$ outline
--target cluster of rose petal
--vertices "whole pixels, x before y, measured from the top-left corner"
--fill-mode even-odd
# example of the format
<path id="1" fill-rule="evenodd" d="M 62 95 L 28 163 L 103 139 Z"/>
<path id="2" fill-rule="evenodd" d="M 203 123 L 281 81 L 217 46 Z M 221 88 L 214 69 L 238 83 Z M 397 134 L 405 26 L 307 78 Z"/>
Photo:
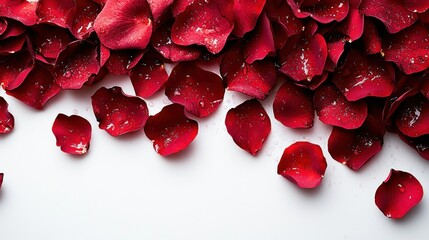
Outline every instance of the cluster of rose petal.
<path id="1" fill-rule="evenodd" d="M 429 1 L 415 0 L 259 0 L 249 1 L 227 0 L 36 0 L 0 0 L 0 82 L 6 93 L 37 109 L 43 108 L 46 102 L 63 90 L 83 88 L 101 80 L 106 74 L 129 75 L 137 96 L 126 96 L 119 87 L 98 89 L 92 97 L 93 110 L 100 128 L 115 136 L 143 129 L 159 155 L 169 155 L 185 149 L 198 134 L 198 123 L 185 115 L 185 111 L 198 118 L 209 117 L 221 104 L 226 89 L 243 93 L 253 98 L 228 111 L 225 122 L 227 130 L 237 145 L 253 155 L 261 149 L 271 130 L 271 123 L 268 115 L 259 101 L 266 98 L 278 81 L 282 83 L 276 94 L 273 105 L 274 117 L 288 128 L 312 128 L 315 114 L 323 123 L 334 126 L 328 141 L 328 150 L 332 158 L 356 171 L 381 150 L 385 131 L 396 132 L 402 140 L 412 147 L 424 158 L 429 159 Z M 305 188 L 313 188 L 320 184 L 326 169 L 326 161 L 319 146 L 306 142 L 298 142 L 286 148 L 278 167 L 278 173 Z M 399 218 L 420 201 L 424 192 L 417 180 L 408 173 L 392 170 L 391 174 L 377 191 L 376 204 L 388 217 Z M 80 116 L 59 114 L 52 129 L 62 150 L 74 154 L 87 153 L 91 136 L 91 124 Z M 144 99 L 163 89 L 173 104 L 165 107 L 157 114 L 150 117 Z M 0 96 L 0 132 L 5 133 L 13 129 L 13 116 L 7 111 L 7 103 Z M 199 63 L 209 62 L 219 65 L 221 76 L 200 68 Z M 164 63 L 176 63 L 170 75 L 165 71 Z"/>

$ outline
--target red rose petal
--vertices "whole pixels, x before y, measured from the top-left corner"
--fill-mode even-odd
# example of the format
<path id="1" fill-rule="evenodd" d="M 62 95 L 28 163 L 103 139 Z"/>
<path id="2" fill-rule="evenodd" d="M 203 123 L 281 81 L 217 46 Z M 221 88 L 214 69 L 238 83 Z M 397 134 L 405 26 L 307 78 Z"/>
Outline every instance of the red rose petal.
<path id="1" fill-rule="evenodd" d="M 244 34 L 252 30 L 255 26 L 257 22 L 258 18 L 262 11 L 266 2 L 266 0 L 243 1 L 239 0 L 233 0 L 234 4 L 233 6 L 234 16 L 234 25 L 233 34 L 239 37 L 243 37 Z"/>
<path id="2" fill-rule="evenodd" d="M 315 20 L 321 23 L 328 23 L 334 21 L 340 22 L 346 17 L 349 10 L 349 1 L 343 0 L 299 0 L 287 0 L 293 11 L 296 17 L 303 18 L 310 16 Z"/>
<path id="3" fill-rule="evenodd" d="M 251 64 L 252 63 L 257 60 L 261 60 L 265 58 L 269 54 L 275 53 L 275 48 L 273 34 L 270 22 L 266 15 L 262 14 L 259 22 L 249 41 L 245 46 L 243 50 L 244 55 L 247 63 Z"/>
<path id="4" fill-rule="evenodd" d="M 363 14 L 359 12 L 359 6 L 361 2 L 361 0 L 350 0 L 350 9 L 348 14 L 346 18 L 340 24 L 335 27 L 337 31 L 349 37 L 351 42 L 352 42 L 358 39 L 362 36 L 364 29 L 364 16 Z"/>
<path id="5" fill-rule="evenodd" d="M 289 38 L 287 43 L 283 49 L 281 49 L 278 57 L 281 65 L 280 71 L 291 78 L 296 81 L 311 80 L 314 76 L 322 74 L 328 54 L 327 45 L 325 40 L 322 35 L 316 34 L 312 36 L 306 33 L 293 36 Z"/>
<path id="6" fill-rule="evenodd" d="M 386 180 L 377 188 L 375 195 L 375 202 L 377 206 L 383 213 L 386 217 L 396 219 L 402 218 L 404 216 L 415 206 L 420 202 L 423 196 L 423 188 L 419 181 L 415 177 L 409 173 L 392 169 L 391 169 L 390 173 Z"/>
<path id="7" fill-rule="evenodd" d="M 147 0 L 148 3 L 152 13 L 153 19 L 154 17 L 155 22 L 168 10 L 174 1 L 175 0 Z"/>
<path id="8" fill-rule="evenodd" d="M 94 31 L 93 27 L 95 19 L 101 10 L 101 5 L 92 0 L 75 0 L 77 6 L 69 13 L 68 18 L 67 26 L 71 33 L 78 39 L 84 39 L 88 37 Z"/>
<path id="9" fill-rule="evenodd" d="M 429 98 L 429 73 L 425 74 L 422 78 L 420 86 L 420 91 L 428 100 Z"/>
<path id="10" fill-rule="evenodd" d="M 294 183 L 301 188 L 314 188 L 320 185 L 327 167 L 327 163 L 320 146 L 307 142 L 296 142 L 285 149 L 278 165 L 277 173 Z"/>
<path id="11" fill-rule="evenodd" d="M 44 24 L 41 24 L 30 27 L 30 37 L 34 48 L 36 53 L 40 54 L 45 58 L 52 59 L 56 59 L 61 51 L 69 44 L 72 40 L 67 30 L 63 28 L 52 25 Z"/>
<path id="12" fill-rule="evenodd" d="M 338 63 L 338 62 L 344 51 L 344 47 L 346 43 L 346 37 L 341 35 L 333 34 L 335 35 L 329 35 L 326 39 L 327 43 L 328 55 L 327 61 L 328 61 L 332 62 L 328 64 L 332 64 L 334 69 L 335 69 Z"/>
<path id="13" fill-rule="evenodd" d="M 273 104 L 273 110 L 275 118 L 287 127 L 294 128 L 312 128 L 314 121 L 314 111 L 311 93 L 306 89 L 295 85 L 289 82 L 284 82 L 277 92 Z"/>
<path id="14" fill-rule="evenodd" d="M 11 37 L 7 38 L 3 40 L 0 40 L 0 55 L 12 54 L 13 53 L 20 51 L 24 45 L 25 41 L 25 36 L 23 35 L 19 35 L 21 36 Z"/>
<path id="15" fill-rule="evenodd" d="M 58 114 L 53 124 L 52 129 L 54 135 L 56 139 L 56 145 L 60 147 L 63 152 L 70 154 L 80 155 L 85 154 L 88 150 L 90 146 L 91 134 L 92 129 L 90 124 L 85 118 L 75 115 L 67 116 L 63 114 Z"/>
<path id="16" fill-rule="evenodd" d="M 105 64 L 105 65 L 111 74 L 116 75 L 127 75 L 129 72 L 140 60 L 143 57 L 144 51 L 138 50 L 113 50 L 111 51 L 110 52 L 109 57 Z"/>
<path id="17" fill-rule="evenodd" d="M 0 189 L 1 189 L 3 181 L 4 175 L 4 173 L 0 173 Z"/>
<path id="18" fill-rule="evenodd" d="M 150 52 L 146 52 L 142 59 L 136 66 L 131 69 L 130 74 L 130 78 L 136 95 L 145 98 L 151 97 L 155 93 L 160 90 L 168 79 L 168 75 L 163 63 L 160 59 Z"/>
<path id="19" fill-rule="evenodd" d="M 427 11 L 428 9 L 429 11 L 429 1 L 425 0 L 404 0 L 405 7 L 409 10 L 409 11 L 414 12 L 422 13 Z"/>
<path id="20" fill-rule="evenodd" d="M 184 11 L 185 11 L 186 8 L 194 2 L 194 0 L 175 0 L 173 3 L 171 8 L 173 16 L 175 17 Z"/>
<path id="21" fill-rule="evenodd" d="M 379 53 L 382 51 L 382 40 L 378 29 L 374 22 L 371 18 L 367 18 L 365 21 L 364 26 L 364 30 L 362 38 L 363 43 L 364 53 L 367 55 Z"/>
<path id="22" fill-rule="evenodd" d="M 20 86 L 12 90 L 8 90 L 5 92 L 9 95 L 13 96 L 28 105 L 36 109 L 42 109 L 47 101 L 59 93 L 61 89 L 54 81 L 53 74 L 39 63 L 36 63 L 35 67 L 33 68 L 24 81 Z"/>
<path id="23" fill-rule="evenodd" d="M 39 0 L 37 6 L 36 13 L 38 17 L 38 23 L 52 23 L 59 26 L 64 28 L 66 27 L 67 17 L 70 11 L 74 9 L 76 6 L 75 0 L 60 0 L 62 1 L 54 0 Z"/>
<path id="24" fill-rule="evenodd" d="M 420 136 L 421 137 L 413 138 L 409 137 L 399 132 L 398 134 L 401 140 L 402 140 L 407 144 L 416 150 L 421 157 L 427 160 L 429 160 L 429 134 Z"/>
<path id="25" fill-rule="evenodd" d="M 142 98 L 125 95 L 120 87 L 115 87 L 108 89 L 102 87 L 97 90 L 91 98 L 94 113 L 99 124 L 99 128 L 107 131 L 111 136 L 117 136 L 142 129 L 148 118 L 148 109 L 145 101 Z"/>
<path id="26" fill-rule="evenodd" d="M 238 45 L 226 53 L 223 57 L 220 64 L 220 72 L 226 83 L 228 90 L 240 92 L 259 99 L 265 99 L 276 82 L 276 70 L 273 63 L 267 60 L 256 61 L 251 64 L 248 64 L 243 57 L 240 45 Z"/>
<path id="27" fill-rule="evenodd" d="M 301 86 L 307 88 L 311 90 L 315 90 L 316 89 L 321 85 L 328 79 L 329 73 L 326 71 L 325 70 L 322 74 L 322 75 L 315 76 L 310 82 L 306 81 L 297 82 L 295 83 L 296 85 Z"/>
<path id="28" fill-rule="evenodd" d="M 7 30 L 8 24 L 7 18 L 0 18 L 0 37 L 1 37 L 3 33 Z"/>
<path id="29" fill-rule="evenodd" d="M 0 0 L 0 13 L 0 17 L 2 16 L 6 17 L 11 18 L 20 22 L 27 26 L 36 24 L 38 18 L 36 14 L 36 9 L 38 5 L 38 1 L 16 0 Z"/>
<path id="30" fill-rule="evenodd" d="M 268 136 L 271 130 L 271 122 L 268 115 L 260 102 L 255 99 L 250 99 L 234 108 L 230 109 L 227 113 L 225 121 L 226 127 L 228 132 L 239 147 L 254 155 L 262 148 L 264 142 Z"/>
<path id="31" fill-rule="evenodd" d="M 358 128 L 362 125 L 365 120 L 367 116 L 367 105 L 365 101 L 361 100 L 353 102 L 349 102 L 334 85 L 330 84 L 325 84 L 317 88 L 313 100 L 316 112 L 322 122 L 326 124 L 341 127 L 347 129 L 354 129 Z"/>
<path id="32" fill-rule="evenodd" d="M 17 21 L 10 19 L 3 19 L 5 18 L 1 19 L 4 21 L 5 25 L 2 26 L 4 27 L 0 27 L 0 39 L 5 39 L 7 38 L 22 35 L 26 30 L 28 28 L 21 23 Z"/>
<path id="33" fill-rule="evenodd" d="M 362 0 L 360 7 L 360 10 L 364 15 L 374 17 L 380 20 L 384 24 L 387 29 L 388 33 L 396 33 L 412 25 L 418 19 L 417 14 L 409 11 L 405 6 L 403 1 L 391 0 Z"/>
<path id="34" fill-rule="evenodd" d="M 186 46 L 194 44 L 205 46 L 209 52 L 215 54 L 220 52 L 223 48 L 229 35 L 234 27 L 233 20 L 232 1 L 210 0 L 196 0 L 193 4 L 189 5 L 185 10 L 177 16 L 171 30 L 171 38 L 174 43 Z"/>
<path id="35" fill-rule="evenodd" d="M 14 117 L 8 110 L 8 104 L 4 98 L 0 96 L 0 134 L 4 134 L 9 132 L 13 130 L 14 126 Z"/>
<path id="36" fill-rule="evenodd" d="M 394 35 L 387 37 L 383 44 L 383 49 L 386 61 L 393 61 L 405 74 L 410 74 L 422 71 L 429 67 L 429 29 L 422 24 L 418 23 Z"/>
<path id="37" fill-rule="evenodd" d="M 395 70 L 391 64 L 386 62 L 383 62 L 380 56 L 365 56 L 360 51 L 352 50 L 348 55 L 343 66 L 336 72 L 333 75 L 332 81 L 342 93 L 349 101 L 355 101 L 369 96 L 378 97 L 386 97 L 391 95 L 395 87 Z"/>
<path id="38" fill-rule="evenodd" d="M 172 104 L 165 107 L 157 114 L 149 117 L 144 128 L 147 137 L 153 142 L 153 146 L 156 152 L 161 155 L 164 156 L 179 152 L 187 148 L 195 138 L 198 132 L 198 123 L 195 121 L 186 117 L 184 113 L 184 107 L 178 104 Z"/>
<path id="39" fill-rule="evenodd" d="M 166 84 L 166 88 L 165 93 L 172 102 L 183 105 L 188 112 L 200 118 L 206 117 L 213 113 L 218 108 L 222 101 L 224 96 L 225 90 L 222 80 L 217 74 L 203 70 L 200 67 L 193 63 L 182 62 L 174 67 Z"/>
<path id="40" fill-rule="evenodd" d="M 150 40 L 150 38 L 152 31 L 152 24 L 150 8 L 147 1 L 137 0 L 128 0 L 124 1 L 107 1 L 104 7 L 97 17 L 94 23 L 94 28 L 101 42 L 107 47 L 114 50 L 129 49 L 145 49 Z"/>
<path id="41" fill-rule="evenodd" d="M 19 51 L 21 52 L 4 57 L 0 56 L 0 82 L 2 87 L 9 90 L 13 89 L 19 86 L 24 80 L 28 74 L 31 70 L 34 64 L 34 61 L 31 54 L 27 51 Z"/>
<path id="42" fill-rule="evenodd" d="M 165 58 L 175 62 L 185 61 L 189 61 L 197 59 L 200 55 L 201 51 L 194 46 L 183 46 L 175 44 L 171 39 L 170 35 L 172 22 L 168 22 L 157 29 L 153 34 L 151 40 L 152 46 Z"/>
<path id="43" fill-rule="evenodd" d="M 429 100 L 421 95 L 419 94 L 408 98 L 403 101 L 399 107 L 396 112 L 396 116 L 395 121 L 398 128 L 401 132 L 407 136 L 412 137 L 418 137 L 424 135 L 429 134 Z"/>
<path id="44" fill-rule="evenodd" d="M 78 89 L 82 87 L 84 83 L 88 81 L 90 77 L 98 73 L 100 69 L 98 57 L 98 47 L 87 42 L 83 41 L 76 41 L 71 43 L 62 51 L 60 53 L 56 61 L 54 69 L 55 82 L 63 89 Z"/>

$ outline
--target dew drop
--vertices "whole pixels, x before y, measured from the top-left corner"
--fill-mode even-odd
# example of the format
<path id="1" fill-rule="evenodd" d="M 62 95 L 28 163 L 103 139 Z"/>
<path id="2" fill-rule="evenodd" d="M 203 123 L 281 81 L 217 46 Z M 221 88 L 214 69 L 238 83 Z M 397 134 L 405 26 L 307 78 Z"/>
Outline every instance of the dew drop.
<path id="1" fill-rule="evenodd" d="M 68 70 L 64 72 L 63 75 L 63 76 L 67 78 L 71 77 L 72 73 L 71 75 L 71 71 Z"/>
<path id="2" fill-rule="evenodd" d="M 205 104 L 203 100 L 202 100 L 200 101 L 199 102 L 199 106 L 202 108 L 204 108 Z"/>
<path id="3" fill-rule="evenodd" d="M 405 188 L 402 184 L 398 184 L 398 190 L 402 193 L 406 192 L 405 191 Z"/>

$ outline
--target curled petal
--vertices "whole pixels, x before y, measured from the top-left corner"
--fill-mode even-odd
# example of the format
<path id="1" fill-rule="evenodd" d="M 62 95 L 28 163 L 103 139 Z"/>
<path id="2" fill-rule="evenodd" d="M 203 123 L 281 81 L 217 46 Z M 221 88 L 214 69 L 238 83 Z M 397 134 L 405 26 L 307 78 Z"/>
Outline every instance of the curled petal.
<path id="1" fill-rule="evenodd" d="M 86 154 L 90 146 L 91 134 L 92 131 L 90 123 L 84 118 L 76 115 L 67 116 L 63 114 L 58 114 L 53 124 L 52 129 L 54 135 L 56 139 L 56 145 L 60 147 L 62 151 L 69 154 L 80 155 Z"/>
<path id="2" fill-rule="evenodd" d="M 422 24 L 418 23 L 396 34 L 387 37 L 383 44 L 383 48 L 385 60 L 394 62 L 405 74 L 410 74 L 422 71 L 429 67 L 429 29 Z"/>
<path id="3" fill-rule="evenodd" d="M 8 110 L 8 104 L 4 98 L 0 96 L 0 134 L 4 134 L 9 132 L 13 130 L 14 126 L 14 117 Z"/>
<path id="4" fill-rule="evenodd" d="M 0 80 L 1 86 L 5 89 L 11 90 L 19 86 L 24 80 L 33 67 L 34 61 L 32 55 L 27 51 L 20 51 L 18 53 L 3 57 L 0 56 Z"/>
<path id="5" fill-rule="evenodd" d="M 52 98 L 59 93 L 61 89 L 54 81 L 53 74 L 39 63 L 36 63 L 35 67 L 33 68 L 24 81 L 20 86 L 12 90 L 8 90 L 5 92 L 9 95 L 13 96 L 28 105 L 36 109 L 42 109 L 48 100 Z"/>
<path id="6" fill-rule="evenodd" d="M 250 64 L 257 60 L 261 60 L 265 58 L 269 54 L 275 53 L 275 45 L 271 25 L 269 20 L 265 14 L 262 14 L 259 22 L 249 41 L 246 45 L 243 51 L 244 56 L 246 60 L 246 62 Z"/>
<path id="7" fill-rule="evenodd" d="M 254 155 L 262 148 L 264 142 L 268 136 L 271 130 L 271 122 L 268 115 L 260 102 L 255 99 L 251 99 L 246 101 L 235 108 L 230 109 L 227 113 L 225 121 L 226 127 L 228 132 L 239 147 Z"/>
<path id="8" fill-rule="evenodd" d="M 363 100 L 353 102 L 349 102 L 334 85 L 328 83 L 323 85 L 316 89 L 313 99 L 314 104 L 316 112 L 322 122 L 326 124 L 340 127 L 346 129 L 354 129 L 358 128 L 362 125 L 365 120 L 367 116 L 367 103 Z"/>
<path id="9" fill-rule="evenodd" d="M 67 16 L 76 6 L 75 0 L 63 0 L 59 1 L 55 0 L 38 0 L 37 8 L 36 13 L 38 17 L 38 23 L 52 23 L 63 28 L 65 28 L 67 24 Z"/>
<path id="10" fill-rule="evenodd" d="M 423 188 L 419 181 L 415 177 L 409 173 L 392 169 L 391 169 L 390 173 L 386 180 L 377 188 L 375 195 L 375 202 L 378 208 L 382 211 L 385 216 L 389 218 L 398 219 L 403 217 L 415 206 L 420 202 L 423 196 Z"/>
<path id="11" fill-rule="evenodd" d="M 419 94 L 408 98 L 403 101 L 397 110 L 395 121 L 398 128 L 401 132 L 407 136 L 412 137 L 418 137 L 424 135 L 429 134 L 429 100 L 421 95 Z"/>
<path id="12" fill-rule="evenodd" d="M 198 117 L 206 117 L 213 113 L 219 106 L 223 99 L 225 90 L 222 80 L 217 74 L 203 70 L 194 63 L 190 63 L 182 62 L 175 66 L 171 73 L 166 85 L 165 93 L 172 102 L 183 105 L 188 112 Z"/>
<path id="13" fill-rule="evenodd" d="M 160 90 L 168 79 L 168 75 L 163 62 L 157 57 L 153 53 L 147 52 L 139 63 L 131 69 L 130 74 L 130 78 L 134 89 L 137 96 L 145 98 L 151 97 L 155 93 Z"/>
<path id="14" fill-rule="evenodd" d="M 147 137 L 153 142 L 153 146 L 156 152 L 161 155 L 164 156 L 179 152 L 185 149 L 190 145 L 197 135 L 198 131 L 198 123 L 195 121 L 186 117 L 184 113 L 184 107 L 178 104 L 172 104 L 165 107 L 157 114 L 149 117 L 144 128 Z"/>
<path id="15" fill-rule="evenodd" d="M 128 0 L 124 1 L 107 1 L 105 6 L 97 17 L 94 23 L 94 29 L 102 43 L 107 47 L 114 50 L 129 49 L 145 49 L 149 42 L 153 27 L 150 9 L 147 1 L 141 0 Z"/>
<path id="16" fill-rule="evenodd" d="M 36 10 L 38 5 L 38 1 L 16 0 L 0 0 L 0 12 L 0 16 L 7 17 L 18 21 L 23 24 L 28 26 L 36 24 L 38 18 L 36 14 Z"/>
<path id="17" fill-rule="evenodd" d="M 172 21 L 164 24 L 155 31 L 152 36 L 151 41 L 153 47 L 165 58 L 170 60 L 174 62 L 187 61 L 196 60 L 200 55 L 201 51 L 194 46 L 183 46 L 175 44 L 171 39 L 170 35 L 171 33 L 171 29 Z"/>
<path id="18" fill-rule="evenodd" d="M 391 95 L 395 87 L 395 70 L 391 64 L 386 62 L 383 62 L 380 56 L 365 56 L 360 51 L 352 50 L 348 55 L 343 66 L 336 72 L 333 75 L 332 81 L 347 99 L 349 101 L 355 101 L 369 96 L 378 97 L 386 97 Z"/>
<path id="19" fill-rule="evenodd" d="M 364 15 L 377 18 L 384 24 L 387 29 L 388 33 L 396 33 L 410 26 L 417 21 L 418 17 L 416 13 L 411 12 L 404 6 L 404 1 L 390 0 L 362 0 L 360 6 L 360 10 Z"/>
<path id="20" fill-rule="evenodd" d="M 105 65 L 111 74 L 116 75 L 126 75 L 129 73 L 130 69 L 134 67 L 140 60 L 142 57 L 144 53 L 144 51 L 138 50 L 114 50 L 110 51 L 108 60 L 106 61 Z"/>
<path id="21" fill-rule="evenodd" d="M 414 12 L 422 13 L 427 11 L 428 9 L 429 11 L 429 1 L 423 0 L 404 0 L 405 7 L 409 10 L 409 11 Z"/>
<path id="22" fill-rule="evenodd" d="M 41 24 L 30 27 L 30 37 L 34 48 L 37 54 L 41 55 L 45 58 L 52 59 L 56 59 L 61 51 L 69 44 L 72 40 L 67 30 L 63 28 L 57 26 L 45 24 Z"/>
<path id="23" fill-rule="evenodd" d="M 429 160 L 429 134 L 427 135 L 423 135 L 419 137 L 413 138 L 407 136 L 399 132 L 398 134 L 400 138 L 400 139 L 413 148 L 414 148 L 421 157 L 427 160 Z"/>
<path id="24" fill-rule="evenodd" d="M 91 98 L 94 113 L 96 118 L 99 123 L 99 128 L 107 131 L 111 136 L 117 136 L 132 132 L 137 131 L 143 128 L 148 118 L 148 109 L 145 101 L 142 98 L 125 95 L 120 87 L 113 87 L 109 89 L 102 87 L 97 90 Z"/>
<path id="25" fill-rule="evenodd" d="M 340 22 L 346 17 L 349 11 L 349 1 L 345 0 L 320 0 L 316 1 L 312 0 L 299 0 L 301 1 L 293 0 L 287 0 L 293 11 L 295 15 L 300 18 L 304 18 L 310 16 L 315 20 L 321 23 L 328 23 L 334 21 Z"/>
<path id="26" fill-rule="evenodd" d="M 184 10 L 196 0 L 175 0 L 173 3 L 171 8 L 173 16 L 175 17 L 184 11 L 186 11 Z"/>
<path id="27" fill-rule="evenodd" d="M 240 92 L 259 99 L 265 99 L 276 82 L 276 70 L 273 63 L 268 60 L 255 61 L 251 64 L 247 63 L 243 57 L 241 47 L 237 45 L 223 56 L 220 66 L 220 72 L 226 83 L 228 91 L 229 90 Z"/>
<path id="28" fill-rule="evenodd" d="M 101 5 L 96 2 L 92 0 L 75 0 L 77 6 L 69 13 L 67 25 L 68 28 L 75 38 L 80 39 L 84 39 L 88 37 L 94 31 L 93 27 L 95 19 L 101 10 Z"/>
<path id="29" fill-rule="evenodd" d="M 87 42 L 83 41 L 76 41 L 71 43 L 59 54 L 55 64 L 54 71 L 55 82 L 63 89 L 78 89 L 82 87 L 84 83 L 88 81 L 90 77 L 96 74 L 100 71 L 100 67 L 98 57 L 98 47 Z"/>
<path id="30" fill-rule="evenodd" d="M 11 37 L 19 36 L 23 34 L 27 29 L 28 28 L 21 23 L 17 21 L 10 19 L 8 19 L 0 18 L 1 19 L 3 20 L 3 27 L 0 26 L 0 39 L 5 39 Z"/>
<path id="31" fill-rule="evenodd" d="M 303 34 L 293 36 L 289 38 L 287 43 L 284 48 L 280 50 L 279 57 L 281 67 L 280 71 L 289 77 L 296 81 L 311 80 L 314 76 L 321 75 L 323 72 L 328 53 L 327 45 L 323 36 L 319 34 L 311 35 L 303 33 Z"/>
<path id="32" fill-rule="evenodd" d="M 223 48 L 229 35 L 232 31 L 234 26 L 233 21 L 232 1 L 210 0 L 196 0 L 193 4 L 189 5 L 185 10 L 177 16 L 171 30 L 171 38 L 174 43 L 185 46 L 195 44 L 205 46 L 209 52 L 215 54 L 220 52 Z"/>
<path id="33" fill-rule="evenodd" d="M 368 18 L 365 21 L 364 26 L 364 30 L 362 38 L 364 51 L 365 54 L 368 55 L 379 53 L 382 51 L 382 40 L 378 29 L 376 25 L 372 19 Z"/>
<path id="34" fill-rule="evenodd" d="M 7 38 L 3 40 L 0 40 L 0 55 L 2 55 L 11 54 L 19 51 L 23 48 L 25 41 L 25 36 L 23 35 L 19 35 L 21 36 L 11 37 Z"/>
<path id="35" fill-rule="evenodd" d="M 175 0 L 147 0 L 148 3 L 150 8 L 155 22 L 166 12 L 167 12 L 174 1 Z"/>
<path id="36" fill-rule="evenodd" d="M 327 163 L 320 146 L 307 142 L 296 142 L 285 149 L 278 165 L 277 173 L 294 183 L 301 188 L 314 188 L 320 185 L 325 173 L 327 167 Z"/>
<path id="37" fill-rule="evenodd" d="M 257 22 L 258 18 L 262 11 L 267 0 L 244 1 L 238 0 L 233 0 L 234 4 L 233 6 L 234 16 L 234 28 L 232 33 L 239 37 L 243 37 L 244 34 L 252 30 L 255 26 Z"/>
<path id="38" fill-rule="evenodd" d="M 306 89 L 295 85 L 289 82 L 284 82 L 277 92 L 273 104 L 273 110 L 275 118 L 279 121 L 284 125 L 291 128 L 312 128 L 314 121 L 314 110 L 311 93 Z"/>

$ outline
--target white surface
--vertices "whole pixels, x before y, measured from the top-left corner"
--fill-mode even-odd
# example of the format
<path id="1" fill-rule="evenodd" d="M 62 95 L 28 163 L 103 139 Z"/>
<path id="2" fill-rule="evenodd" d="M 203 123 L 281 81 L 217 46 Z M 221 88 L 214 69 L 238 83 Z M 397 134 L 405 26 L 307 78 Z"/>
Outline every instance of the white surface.
<path id="1" fill-rule="evenodd" d="M 374 202 L 375 190 L 387 176 L 391 168 L 410 172 L 418 178 L 427 191 L 429 182 L 428 163 L 395 136 L 387 134 L 382 152 L 358 172 L 354 172 L 332 159 L 326 149 L 327 141 L 331 128 L 317 121 L 313 129 L 305 131 L 285 128 L 273 118 L 272 109 L 273 94 L 262 103 L 271 117 L 272 131 L 261 152 L 255 157 L 237 147 L 225 130 L 224 120 L 227 110 L 241 103 L 246 98 L 239 93 L 227 92 L 220 108 L 213 116 L 199 121 L 199 135 L 186 151 L 171 157 L 163 158 L 156 154 L 143 131 L 127 136 L 114 138 L 99 128 L 92 111 L 90 96 L 101 86 L 123 85 L 125 93 L 134 94 L 131 85 L 126 77 L 110 77 L 92 88 L 66 92 L 48 104 L 44 111 L 35 111 L 13 98 L 1 93 L 9 103 L 9 109 L 15 115 L 16 125 L 14 131 L 6 136 L 0 136 L 0 171 L 6 174 L 0 195 L 0 239 L 10 240 L 43 239 L 104 239 L 345 239 L 427 239 L 427 227 L 429 223 L 428 195 L 405 219 L 398 221 L 388 219 L 379 211 Z M 308 140 L 321 146 L 327 159 L 328 167 L 321 186 L 314 190 L 303 190 L 276 174 L 277 165 L 284 148 L 298 140 Z M 59 112 L 69 115 L 78 114 L 89 120 L 93 127 L 91 146 L 88 154 L 82 157 L 74 157 L 61 152 L 57 146 L 50 127 Z M 160 92 L 153 98 L 146 100 L 151 114 L 155 114 L 170 101 Z"/>

